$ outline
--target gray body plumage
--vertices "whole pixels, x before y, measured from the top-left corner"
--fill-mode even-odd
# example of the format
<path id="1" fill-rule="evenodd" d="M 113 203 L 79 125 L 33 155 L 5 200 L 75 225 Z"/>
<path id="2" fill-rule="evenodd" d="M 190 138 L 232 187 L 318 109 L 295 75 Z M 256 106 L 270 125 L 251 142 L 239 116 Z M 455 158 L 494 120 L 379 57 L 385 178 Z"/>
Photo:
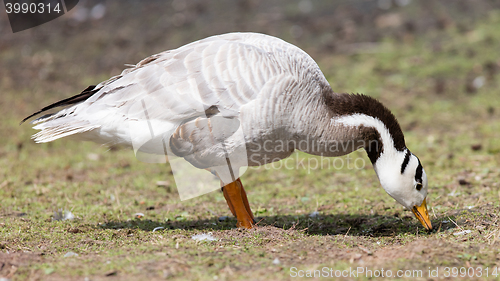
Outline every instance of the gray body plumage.
<path id="1" fill-rule="evenodd" d="M 197 167 L 204 168 L 223 164 L 225 160 L 224 149 L 229 153 L 246 148 L 249 166 L 261 165 L 287 158 L 296 148 L 315 155 L 336 156 L 348 153 L 363 146 L 345 145 L 346 149 L 338 150 L 327 149 L 325 143 L 335 141 L 339 144 L 346 143 L 362 137 L 357 129 L 332 122 L 337 114 L 325 104 L 325 95 L 334 95 L 326 79 L 313 59 L 299 48 L 280 39 L 262 34 L 248 33 L 231 33 L 211 37 L 146 58 L 133 67 L 124 70 L 121 74 L 101 83 L 94 88 L 95 93 L 84 101 L 64 109 L 53 115 L 37 119 L 35 129 L 42 130 L 34 136 L 36 142 L 47 142 L 66 136 L 71 136 L 104 144 L 132 146 L 134 142 L 145 143 L 140 149 L 144 153 L 163 154 L 166 150 L 156 142 L 148 142 L 152 135 L 165 141 L 176 155 L 183 157 Z M 236 119 L 237 129 L 243 133 L 244 139 L 228 135 L 218 137 L 225 140 L 225 148 L 213 140 L 211 121 L 220 117 L 227 120 Z M 140 122 L 147 118 L 149 126 L 131 126 L 135 121 Z"/>

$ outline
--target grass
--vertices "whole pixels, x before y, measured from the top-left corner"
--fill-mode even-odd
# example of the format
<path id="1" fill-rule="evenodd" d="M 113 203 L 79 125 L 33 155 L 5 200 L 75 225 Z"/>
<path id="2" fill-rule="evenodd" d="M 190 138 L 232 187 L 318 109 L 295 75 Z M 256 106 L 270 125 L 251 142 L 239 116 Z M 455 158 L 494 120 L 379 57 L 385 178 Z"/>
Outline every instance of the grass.
<path id="1" fill-rule="evenodd" d="M 47 280 L 106 279 L 135 280 L 140 278 L 189 280 L 222 280 L 233 279 L 274 280 L 289 279 L 293 270 L 321 270 L 326 267 L 338 270 L 360 267 L 376 270 L 423 270 L 422 280 L 429 278 L 429 269 L 439 269 L 439 277 L 444 277 L 447 269 L 465 267 L 492 274 L 500 265 L 500 190 L 498 180 L 500 176 L 500 101 L 498 94 L 500 79 L 500 57 L 498 53 L 500 14 L 492 11 L 482 22 L 464 31 L 453 27 L 400 41 L 388 38 L 382 41 L 375 53 L 321 54 L 317 61 L 336 92 L 359 92 L 377 97 L 394 112 L 403 128 L 408 148 L 419 157 L 429 177 L 430 190 L 427 201 L 435 231 L 427 233 L 409 211 L 405 210 L 383 191 L 364 151 L 353 152 L 350 157 L 366 163 L 366 168 L 283 169 L 278 162 L 250 170 L 242 176 L 253 210 L 259 221 L 259 228 L 247 231 L 235 229 L 235 218 L 219 221 L 219 217 L 230 215 L 222 194 L 215 192 L 186 201 L 179 201 L 169 165 L 141 163 L 129 150 L 112 150 L 90 143 L 79 143 L 63 139 L 49 144 L 35 144 L 29 139 L 33 131 L 26 125 L 18 126 L 19 120 L 43 104 L 43 85 L 32 97 L 30 89 L 12 87 L 12 82 L 3 84 L 0 106 L 5 114 L 1 122 L 0 151 L 0 275 L 14 280 L 37 279 Z M 59 209 L 70 210 L 77 218 L 70 221 L 52 221 L 53 213 Z M 310 164 L 316 157 L 297 152 L 288 163 L 295 166 L 301 159 Z M 191 239 L 192 235 L 210 232 L 218 241 L 201 242 Z M 94 84 L 105 78 L 101 72 L 81 79 Z M 15 60 L 13 52 L 0 53 L 0 60 Z M 63 91 L 77 92 L 79 88 L 66 85 L 56 95 L 64 95 Z M 485 81 L 483 87 L 475 88 L 473 82 L 478 76 Z M 74 252 L 79 256 L 65 257 L 68 252 Z M 139 219 L 133 215 L 144 212 L 144 217 Z M 312 212 L 319 212 L 319 217 L 310 217 Z M 160 180 L 168 184 L 157 185 Z"/>

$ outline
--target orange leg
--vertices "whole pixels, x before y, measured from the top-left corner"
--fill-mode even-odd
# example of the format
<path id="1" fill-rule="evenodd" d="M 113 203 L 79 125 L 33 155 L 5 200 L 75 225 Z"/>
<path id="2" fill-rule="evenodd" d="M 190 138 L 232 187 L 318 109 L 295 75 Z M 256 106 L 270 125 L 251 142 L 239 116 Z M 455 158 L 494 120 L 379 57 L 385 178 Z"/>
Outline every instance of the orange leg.
<path id="1" fill-rule="evenodd" d="M 250 208 L 246 194 L 246 193 L 239 178 L 235 181 L 227 185 L 222 188 L 224 196 L 231 211 L 233 215 L 235 215 L 237 219 L 237 227 L 243 227 L 248 229 L 253 227 L 255 223 L 253 215 Z"/>

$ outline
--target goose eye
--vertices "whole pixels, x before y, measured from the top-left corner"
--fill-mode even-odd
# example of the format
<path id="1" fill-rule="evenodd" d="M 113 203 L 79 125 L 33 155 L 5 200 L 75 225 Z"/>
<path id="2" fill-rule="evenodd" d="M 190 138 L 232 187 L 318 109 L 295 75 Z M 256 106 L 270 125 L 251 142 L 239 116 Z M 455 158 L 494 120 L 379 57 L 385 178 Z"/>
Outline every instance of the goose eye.
<path id="1" fill-rule="evenodd" d="M 419 192 L 421 190 L 423 186 L 421 182 L 420 184 L 419 181 L 416 186 L 416 188 Z"/>

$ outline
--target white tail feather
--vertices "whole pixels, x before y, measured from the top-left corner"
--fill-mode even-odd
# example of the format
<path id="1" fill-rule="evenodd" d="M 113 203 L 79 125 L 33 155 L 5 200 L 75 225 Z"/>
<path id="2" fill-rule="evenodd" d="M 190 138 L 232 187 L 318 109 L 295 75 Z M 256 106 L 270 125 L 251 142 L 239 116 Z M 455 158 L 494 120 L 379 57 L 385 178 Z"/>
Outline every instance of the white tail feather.
<path id="1" fill-rule="evenodd" d="M 62 124 L 62 122 L 56 122 L 59 120 L 55 120 L 46 123 L 42 123 L 34 127 L 33 128 L 41 131 L 33 135 L 32 138 L 37 143 L 41 143 L 50 142 L 57 139 L 68 136 L 89 131 L 100 127 L 100 125 L 92 125 L 85 121 L 76 122 L 72 123 L 67 120 Z"/>

